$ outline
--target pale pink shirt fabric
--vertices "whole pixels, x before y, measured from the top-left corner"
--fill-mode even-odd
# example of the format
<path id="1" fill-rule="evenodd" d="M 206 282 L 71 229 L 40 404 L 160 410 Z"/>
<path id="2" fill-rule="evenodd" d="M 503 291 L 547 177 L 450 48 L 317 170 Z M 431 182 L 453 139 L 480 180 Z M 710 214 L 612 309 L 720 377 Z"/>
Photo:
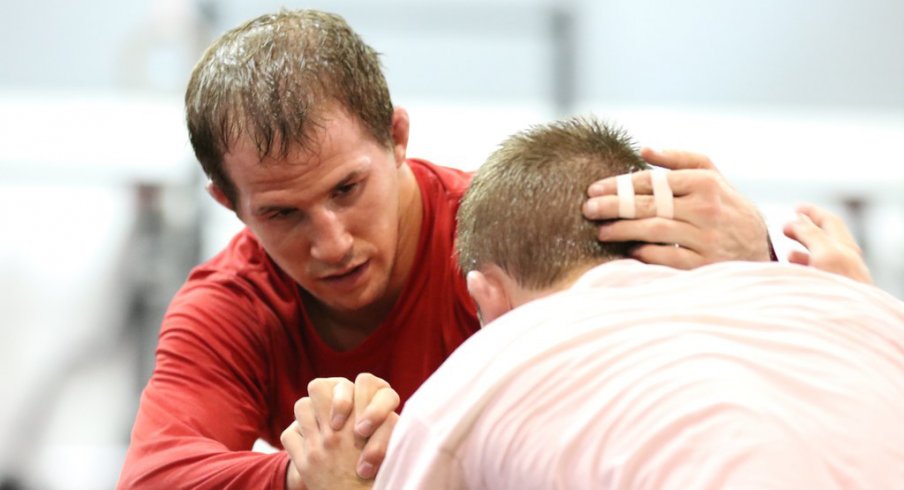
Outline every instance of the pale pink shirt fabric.
<path id="1" fill-rule="evenodd" d="M 377 489 L 760 489 L 904 489 L 904 308 L 902 302 L 876 288 L 838 276 L 791 264 L 723 263 L 685 272 L 621 259 L 590 270 L 569 290 L 526 305 L 499 318 L 462 345 L 406 404 L 375 485 Z"/>

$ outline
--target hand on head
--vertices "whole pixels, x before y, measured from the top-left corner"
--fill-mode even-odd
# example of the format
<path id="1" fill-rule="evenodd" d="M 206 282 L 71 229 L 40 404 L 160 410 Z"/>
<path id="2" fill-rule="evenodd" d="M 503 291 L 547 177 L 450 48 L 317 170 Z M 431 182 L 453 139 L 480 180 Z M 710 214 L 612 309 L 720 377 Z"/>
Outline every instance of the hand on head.
<path id="1" fill-rule="evenodd" d="M 863 259 L 861 250 L 841 218 L 825 210 L 811 204 L 803 204 L 797 208 L 798 218 L 784 226 L 783 231 L 785 235 L 806 247 L 807 251 L 791 251 L 787 260 L 793 263 L 814 267 L 818 269 L 843 275 L 865 283 L 872 283 L 869 271 Z"/>
<path id="2" fill-rule="evenodd" d="M 620 219 L 617 176 L 593 183 L 588 190 L 589 197 L 582 210 L 587 219 L 607 221 L 600 225 L 599 240 L 606 242 L 633 241 L 642 242 L 630 252 L 633 257 L 645 262 L 686 269 L 724 260 L 770 260 L 770 251 L 767 231 L 763 221 L 754 206 L 731 187 L 706 156 L 680 151 L 655 151 L 645 147 L 641 153 L 642 158 L 652 165 L 672 170 L 665 177 L 673 195 L 671 212 L 672 218 L 668 218 L 661 210 L 657 211 L 653 171 L 642 171 L 631 174 L 634 192 L 634 219 Z M 664 190 L 663 182 L 657 185 Z M 660 196 L 660 208 L 664 201 Z"/>
<path id="3" fill-rule="evenodd" d="M 308 396 L 300 399 L 295 406 L 296 420 L 282 433 L 281 440 L 292 460 L 287 477 L 287 487 L 314 490 L 320 488 L 365 488 L 369 486 L 385 456 L 389 438 L 399 416 L 394 411 L 400 403 L 399 395 L 385 381 L 366 372 L 357 376 L 354 383 L 344 378 L 318 378 L 308 384 Z M 304 487 L 292 487 L 300 482 L 304 483 Z"/>

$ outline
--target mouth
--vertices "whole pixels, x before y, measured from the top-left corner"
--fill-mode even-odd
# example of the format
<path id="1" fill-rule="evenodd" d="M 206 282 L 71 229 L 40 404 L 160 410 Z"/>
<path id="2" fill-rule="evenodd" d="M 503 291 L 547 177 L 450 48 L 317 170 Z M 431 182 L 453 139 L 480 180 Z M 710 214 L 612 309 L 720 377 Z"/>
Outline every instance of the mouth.
<path id="1" fill-rule="evenodd" d="M 345 289 L 355 286 L 369 267 L 369 261 L 362 262 L 363 263 L 342 272 L 322 277 L 321 281 L 333 287 Z"/>

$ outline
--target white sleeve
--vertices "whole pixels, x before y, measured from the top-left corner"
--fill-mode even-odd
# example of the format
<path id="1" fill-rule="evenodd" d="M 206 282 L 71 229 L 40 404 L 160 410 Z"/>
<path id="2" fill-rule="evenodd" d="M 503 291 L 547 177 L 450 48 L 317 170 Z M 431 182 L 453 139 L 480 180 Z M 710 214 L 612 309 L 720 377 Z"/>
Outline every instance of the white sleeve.
<path id="1" fill-rule="evenodd" d="M 444 448 L 445 441 L 430 431 L 430 425 L 412 417 L 408 418 L 403 415 L 392 433 L 386 457 L 378 473 L 372 490 L 436 489 L 436 490 L 465 488 L 462 469 L 460 462 L 453 452 Z"/>

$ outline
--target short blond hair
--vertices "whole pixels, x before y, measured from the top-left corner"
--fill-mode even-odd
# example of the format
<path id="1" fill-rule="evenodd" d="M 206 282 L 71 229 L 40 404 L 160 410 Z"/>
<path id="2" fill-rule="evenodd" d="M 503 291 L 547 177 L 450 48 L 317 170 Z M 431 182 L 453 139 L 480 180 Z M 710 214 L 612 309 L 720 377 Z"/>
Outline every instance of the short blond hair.
<path id="1" fill-rule="evenodd" d="M 605 243 L 598 241 L 596 224 L 582 217 L 581 206 L 587 198 L 586 190 L 592 182 L 603 178 L 649 168 L 638 154 L 632 141 L 624 130 L 591 117 L 578 117 L 532 127 L 507 138 L 479 169 L 463 199 L 457 215 L 458 222 L 456 245 L 460 267 L 465 274 L 486 264 L 498 265 L 524 288 L 540 289 L 552 286 L 577 267 L 625 256 L 629 243 Z"/>

